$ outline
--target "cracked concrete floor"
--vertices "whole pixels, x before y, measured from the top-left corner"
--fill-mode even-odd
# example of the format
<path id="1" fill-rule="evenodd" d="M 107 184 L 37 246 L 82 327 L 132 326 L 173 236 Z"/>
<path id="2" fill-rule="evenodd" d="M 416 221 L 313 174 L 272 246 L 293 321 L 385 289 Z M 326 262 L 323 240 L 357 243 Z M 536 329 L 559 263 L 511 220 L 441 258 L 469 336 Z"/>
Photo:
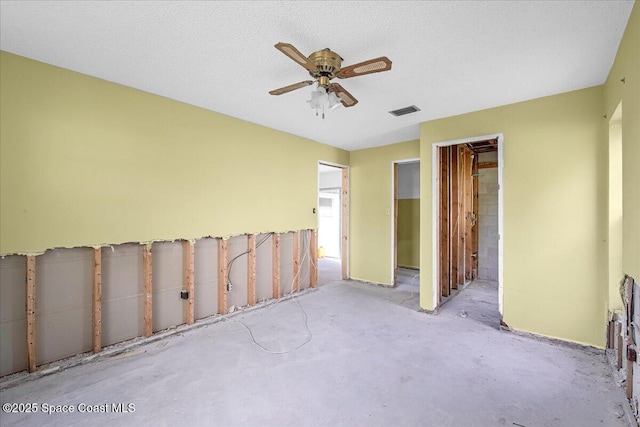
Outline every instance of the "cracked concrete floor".
<path id="1" fill-rule="evenodd" d="M 614 385 L 603 351 L 577 349 L 497 330 L 497 285 L 487 282 L 475 283 L 445 305 L 438 316 L 415 311 L 416 299 L 408 291 L 352 282 L 333 282 L 305 295 L 139 347 L 128 354 L 83 365 L 0 391 L 0 402 L 72 405 L 77 412 L 52 414 L 0 414 L 2 426 L 31 425 L 137 425 L 302 426 L 581 426 L 627 426 L 623 408 L 626 403 L 623 392 Z M 97 405 L 128 402 L 136 405 L 133 413 L 78 413 L 79 404 Z M 269 354 L 257 347 L 240 321 L 250 328 L 256 341 L 270 351 L 288 351 L 309 338 L 304 318 L 313 337 L 303 348 L 284 354 Z"/>

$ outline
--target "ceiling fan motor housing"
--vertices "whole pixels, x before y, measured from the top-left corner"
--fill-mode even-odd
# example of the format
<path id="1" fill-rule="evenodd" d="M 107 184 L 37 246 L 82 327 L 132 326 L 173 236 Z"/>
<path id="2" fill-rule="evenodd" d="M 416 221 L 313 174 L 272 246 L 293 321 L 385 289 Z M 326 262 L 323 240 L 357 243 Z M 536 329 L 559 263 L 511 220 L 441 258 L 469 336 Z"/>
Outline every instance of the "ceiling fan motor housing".
<path id="1" fill-rule="evenodd" d="M 313 53 L 307 58 L 316 65 L 317 70 L 309 72 L 311 76 L 318 80 L 318 85 L 327 88 L 330 80 L 336 77 L 337 73 L 341 69 L 342 58 L 336 53 L 327 48 Z"/>

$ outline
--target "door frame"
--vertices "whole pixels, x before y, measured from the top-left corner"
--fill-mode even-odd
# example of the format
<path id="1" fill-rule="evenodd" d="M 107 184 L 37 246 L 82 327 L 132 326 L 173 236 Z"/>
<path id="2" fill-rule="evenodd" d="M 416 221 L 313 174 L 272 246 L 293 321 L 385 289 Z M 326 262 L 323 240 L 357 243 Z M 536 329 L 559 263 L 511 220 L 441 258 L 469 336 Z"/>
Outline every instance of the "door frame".
<path id="1" fill-rule="evenodd" d="M 503 189 L 504 145 L 504 133 L 495 133 L 486 135 L 454 140 L 438 142 L 432 144 L 432 168 L 431 172 L 432 194 L 432 250 L 433 256 L 432 261 L 433 307 L 438 307 L 440 303 L 439 295 L 440 291 L 438 284 L 439 265 L 440 255 L 438 242 L 439 242 L 440 229 L 439 224 L 440 220 L 439 211 L 440 200 L 439 193 L 439 177 L 438 148 L 462 144 L 478 142 L 494 139 L 498 140 L 498 259 L 498 278 L 499 286 L 498 288 L 499 310 L 501 317 L 503 313 L 503 286 L 504 282 L 503 277 L 503 263 L 504 219 L 503 212 L 504 204 Z"/>
<path id="2" fill-rule="evenodd" d="M 391 241 L 391 254 L 392 254 L 390 266 L 391 270 L 391 277 L 392 281 L 391 285 L 394 287 L 398 284 L 396 283 L 397 261 L 397 199 L 398 185 L 397 166 L 401 164 L 416 163 L 420 164 L 420 176 L 422 173 L 419 156 L 418 158 L 413 158 L 394 160 L 391 163 L 391 188 L 390 219 Z"/>
<path id="3" fill-rule="evenodd" d="M 349 166 L 324 160 L 318 160 L 316 172 L 317 172 L 316 193 L 316 230 L 318 229 L 319 223 L 319 200 L 320 170 L 320 165 L 331 166 L 342 170 L 341 193 L 341 260 L 342 280 L 347 280 L 349 277 L 349 225 L 350 190 L 349 192 L 350 175 Z"/>

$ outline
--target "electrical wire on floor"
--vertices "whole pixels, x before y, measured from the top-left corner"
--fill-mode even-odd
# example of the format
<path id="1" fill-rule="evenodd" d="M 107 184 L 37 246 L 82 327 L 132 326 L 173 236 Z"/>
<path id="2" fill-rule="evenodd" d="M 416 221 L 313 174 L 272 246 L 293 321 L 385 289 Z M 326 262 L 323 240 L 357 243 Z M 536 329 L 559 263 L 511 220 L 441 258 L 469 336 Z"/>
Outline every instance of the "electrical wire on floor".
<path id="1" fill-rule="evenodd" d="M 281 351 L 277 351 L 269 350 L 259 343 L 256 340 L 250 327 L 238 320 L 234 320 L 234 322 L 238 323 L 244 327 L 249 333 L 253 343 L 263 351 L 270 354 L 286 354 L 298 350 L 312 340 L 313 336 L 308 326 L 308 320 L 307 313 L 297 299 L 295 301 L 302 312 L 304 320 L 304 326 L 307 332 L 307 337 L 304 342 L 292 349 Z M 300 262 L 300 267 L 304 265 L 309 253 L 310 247 L 310 238 L 306 233 L 302 233 L 302 248 L 303 256 Z M 247 254 L 251 251 L 247 250 L 233 258 L 228 264 L 227 268 L 229 277 L 233 263 L 233 262 L 242 256 Z M 294 292 L 293 286 L 296 280 L 299 276 L 302 268 L 299 268 L 296 274 L 292 279 L 290 295 Z M 269 234 L 256 245 L 256 249 L 266 241 L 272 234 Z M 309 263 L 314 266 L 313 261 L 309 257 Z M 275 304 L 268 308 L 275 307 Z M 229 284 L 231 284 L 231 280 L 229 278 Z"/>
<path id="2" fill-rule="evenodd" d="M 285 354 L 290 353 L 297 350 L 301 348 L 312 340 L 313 336 L 308 326 L 308 320 L 307 313 L 297 299 L 295 301 L 299 307 L 302 312 L 304 320 L 304 325 L 307 332 L 307 337 L 304 342 L 293 348 L 288 350 L 278 351 L 270 350 L 266 348 L 258 342 L 256 340 L 250 327 L 249 327 L 244 323 L 238 320 L 233 320 L 243 326 L 249 333 L 253 343 L 262 350 L 267 353 L 272 354 Z"/>
<path id="3" fill-rule="evenodd" d="M 233 265 L 234 262 L 239 258 L 249 253 L 250 251 L 251 250 L 246 250 L 233 258 L 233 259 L 228 262 L 227 267 L 227 271 L 228 289 L 229 291 L 232 287 L 231 274 L 231 269 Z M 260 242 L 257 243 L 255 248 L 256 250 L 267 240 L 271 237 L 272 233 L 268 233 Z"/>

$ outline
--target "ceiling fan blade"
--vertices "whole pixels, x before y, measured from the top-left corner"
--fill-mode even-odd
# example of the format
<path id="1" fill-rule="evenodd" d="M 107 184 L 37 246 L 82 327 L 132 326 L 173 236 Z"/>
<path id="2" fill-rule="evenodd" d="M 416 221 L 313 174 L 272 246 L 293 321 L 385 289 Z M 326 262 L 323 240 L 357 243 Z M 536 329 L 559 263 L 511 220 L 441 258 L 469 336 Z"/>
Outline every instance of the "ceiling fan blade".
<path id="1" fill-rule="evenodd" d="M 301 88 L 308 86 L 314 83 L 314 81 L 310 80 L 306 81 L 305 81 L 290 85 L 270 91 L 269 94 L 274 95 L 280 95 Z"/>
<path id="2" fill-rule="evenodd" d="M 316 65 L 300 52 L 291 44 L 279 42 L 274 46 L 279 50 L 287 56 L 292 59 L 300 65 L 310 71 L 317 71 Z"/>
<path id="3" fill-rule="evenodd" d="M 335 93 L 341 101 L 344 107 L 351 107 L 357 104 L 358 100 L 354 97 L 341 86 L 337 83 L 332 83 L 329 87 L 329 91 Z"/>
<path id="4" fill-rule="evenodd" d="M 381 72 L 390 70 L 392 63 L 387 57 L 381 57 L 369 60 L 346 67 L 340 69 L 336 76 L 339 78 L 344 79 L 368 74 Z"/>

